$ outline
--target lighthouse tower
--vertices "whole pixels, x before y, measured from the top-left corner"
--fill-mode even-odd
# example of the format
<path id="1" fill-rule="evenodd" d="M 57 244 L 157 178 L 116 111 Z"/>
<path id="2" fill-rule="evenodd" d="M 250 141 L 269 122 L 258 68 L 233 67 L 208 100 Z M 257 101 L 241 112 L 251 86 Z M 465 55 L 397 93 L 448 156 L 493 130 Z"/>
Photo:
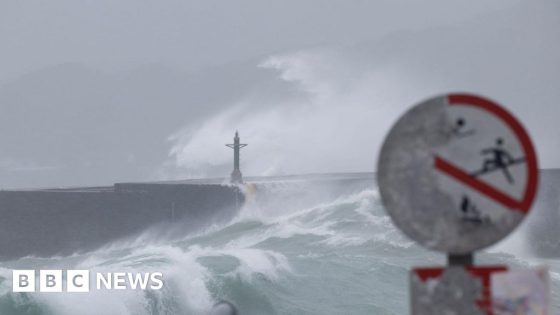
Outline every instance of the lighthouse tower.
<path id="1" fill-rule="evenodd" d="M 242 175 L 240 169 L 240 149 L 248 145 L 249 144 L 242 144 L 240 143 L 240 139 L 237 131 L 236 131 L 233 144 L 226 144 L 226 145 L 234 150 L 234 168 L 231 175 L 231 183 L 240 184 L 238 183 L 243 183 Z"/>

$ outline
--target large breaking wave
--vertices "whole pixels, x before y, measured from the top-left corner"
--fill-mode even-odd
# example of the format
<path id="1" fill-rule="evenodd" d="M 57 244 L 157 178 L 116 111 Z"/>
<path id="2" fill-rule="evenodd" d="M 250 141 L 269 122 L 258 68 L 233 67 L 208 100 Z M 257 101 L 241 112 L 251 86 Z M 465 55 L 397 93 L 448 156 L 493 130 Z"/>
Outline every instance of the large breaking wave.
<path id="1" fill-rule="evenodd" d="M 420 248 L 396 230 L 381 206 L 377 190 L 366 185 L 337 194 L 330 191 L 307 200 L 293 197 L 299 190 L 308 188 L 291 185 L 263 185 L 233 221 L 221 226 L 210 226 L 202 232 L 170 239 L 152 238 L 150 232 L 137 239 L 115 243 L 93 252 L 66 257 L 38 258 L 30 257 L 0 264 L 0 315 L 38 314 L 88 314 L 204 314 L 219 300 L 229 300 L 238 306 L 242 314 L 268 315 L 279 314 L 389 314 L 401 315 L 408 313 L 408 271 L 412 266 L 441 265 L 445 260 L 443 255 Z M 140 272 L 163 271 L 165 285 L 162 291 L 123 290 L 119 291 L 92 291 L 88 293 L 11 293 L 11 269 L 89 269 L 94 272 Z M 541 260 L 523 255 L 521 251 L 507 242 L 477 256 L 480 263 L 504 263 L 521 268 L 546 262 L 551 268 L 554 303 L 557 311 L 560 280 L 560 264 L 555 260 Z"/>

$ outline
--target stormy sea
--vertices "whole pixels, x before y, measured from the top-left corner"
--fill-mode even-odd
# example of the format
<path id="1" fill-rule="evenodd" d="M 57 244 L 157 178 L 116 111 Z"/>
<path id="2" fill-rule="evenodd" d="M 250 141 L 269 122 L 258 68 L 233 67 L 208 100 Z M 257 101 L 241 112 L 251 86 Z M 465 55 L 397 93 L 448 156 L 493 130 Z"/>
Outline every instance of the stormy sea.
<path id="1" fill-rule="evenodd" d="M 409 313 L 408 273 L 411 267 L 445 264 L 445 255 L 421 248 L 397 230 L 384 210 L 374 181 L 364 180 L 325 189 L 306 182 L 274 183 L 259 186 L 255 191 L 247 192 L 247 202 L 233 220 L 224 224 L 210 224 L 199 231 L 170 238 L 157 237 L 159 230 L 148 231 L 136 238 L 113 243 L 92 252 L 62 257 L 41 258 L 29 257 L 0 263 L 0 315 L 30 315 L 55 314 L 67 315 L 174 314 L 205 314 L 218 300 L 232 301 L 243 315 L 304 314 L 388 314 L 401 315 Z M 34 269 L 88 269 L 94 272 L 162 272 L 165 285 L 162 290 L 93 290 L 88 293 L 12 293 L 11 269 Z M 560 314 L 560 260 L 552 255 L 535 255 L 528 240 L 529 223 L 525 223 L 506 240 L 476 255 L 476 264 L 506 264 L 516 269 L 545 265 L 550 269 L 553 314 Z M 542 216 L 537 206 L 532 216 Z"/>

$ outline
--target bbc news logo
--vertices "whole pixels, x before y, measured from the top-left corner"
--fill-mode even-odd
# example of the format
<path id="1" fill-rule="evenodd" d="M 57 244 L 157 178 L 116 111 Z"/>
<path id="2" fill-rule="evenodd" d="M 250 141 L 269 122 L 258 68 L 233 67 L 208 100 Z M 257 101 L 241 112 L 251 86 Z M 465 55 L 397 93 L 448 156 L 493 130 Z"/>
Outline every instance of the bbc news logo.
<path id="1" fill-rule="evenodd" d="M 163 278 L 163 274 L 159 272 L 149 273 L 127 273 L 123 272 L 107 273 L 94 272 L 94 278 L 90 277 L 90 270 L 68 270 L 64 273 L 63 270 L 40 270 L 37 279 L 35 270 L 13 270 L 13 292 L 89 292 L 92 287 L 97 290 L 160 290 L 164 287 Z"/>

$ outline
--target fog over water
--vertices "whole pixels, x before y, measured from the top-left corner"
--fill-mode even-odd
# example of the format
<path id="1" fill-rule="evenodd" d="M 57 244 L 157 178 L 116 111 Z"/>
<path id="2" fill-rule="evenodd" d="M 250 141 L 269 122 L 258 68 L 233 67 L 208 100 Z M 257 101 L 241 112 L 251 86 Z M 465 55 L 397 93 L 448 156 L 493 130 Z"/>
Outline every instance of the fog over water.
<path id="1" fill-rule="evenodd" d="M 281 1 L 171 1 L 167 2 L 62 0 L 55 2 L 28 1 L 0 2 L 0 51 L 0 187 L 21 187 L 94 185 L 125 181 L 228 175 L 231 168 L 231 151 L 222 145 L 230 141 L 235 130 L 239 130 L 243 141 L 251 144 L 242 152 L 242 167 L 246 175 L 266 175 L 325 172 L 373 171 L 379 146 L 389 127 L 404 110 L 423 99 L 450 91 L 466 91 L 484 94 L 507 106 L 524 122 L 536 143 L 542 168 L 559 167 L 560 155 L 556 126 L 559 113 L 560 45 L 560 5 L 553 1 L 433 1 L 426 3 L 399 1 Z"/>

